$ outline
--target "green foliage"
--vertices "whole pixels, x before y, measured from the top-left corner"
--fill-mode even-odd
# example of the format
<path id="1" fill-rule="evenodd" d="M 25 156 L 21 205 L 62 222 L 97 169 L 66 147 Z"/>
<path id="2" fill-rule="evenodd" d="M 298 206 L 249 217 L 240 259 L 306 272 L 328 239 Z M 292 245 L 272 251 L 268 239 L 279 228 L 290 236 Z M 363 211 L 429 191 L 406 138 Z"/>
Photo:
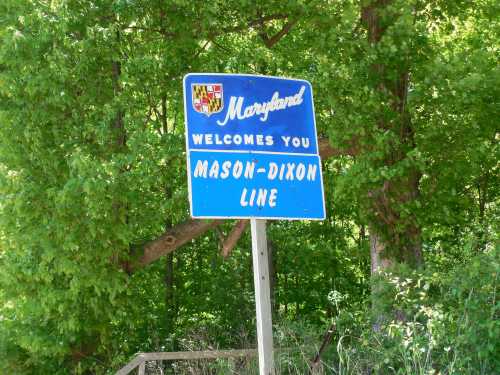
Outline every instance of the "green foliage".
<path id="1" fill-rule="evenodd" d="M 427 374 L 431 373 L 448 374 L 492 374 L 500 371 L 500 322 L 499 318 L 500 308 L 498 297 L 500 262 L 499 251 L 495 250 L 490 253 L 473 257 L 467 264 L 459 266 L 447 272 L 430 268 L 423 272 L 398 269 L 391 271 L 378 281 L 383 292 L 378 295 L 386 301 L 376 301 L 380 305 L 390 306 L 391 315 L 373 331 L 370 309 L 359 316 L 355 324 L 344 322 L 353 317 L 352 311 L 345 310 L 339 318 L 339 327 L 343 328 L 339 338 L 334 361 L 338 361 L 338 371 L 355 374 L 371 369 L 378 374 Z"/>
<path id="2" fill-rule="evenodd" d="M 219 256 L 220 236 L 228 233 L 233 223 L 228 222 L 162 259 L 131 274 L 126 272 L 144 243 L 188 218 L 181 83 L 183 75 L 191 71 L 256 73 L 309 79 L 313 84 L 318 134 L 328 136 L 334 148 L 352 151 L 323 161 L 328 218 L 323 222 L 272 222 L 268 231 L 274 258 L 274 309 L 280 345 L 307 345 L 309 349 L 283 360 L 283 371 L 303 371 L 323 327 L 335 319 L 340 333 L 329 368 L 380 368 L 380 372 L 416 371 L 433 366 L 458 373 L 496 370 L 498 345 L 497 306 L 491 299 L 496 287 L 488 272 L 497 274 L 498 193 L 499 37 L 498 1 L 394 1 L 376 12 L 384 32 L 374 44 L 362 11 L 367 2 L 343 1 L 192 1 L 98 0 L 78 1 L 2 0 L 0 8 L 0 368 L 8 374 L 111 374 L 139 351 L 247 347 L 255 345 L 253 288 L 249 234 L 245 234 L 227 260 Z M 412 225 L 420 233 L 424 255 L 432 270 L 422 274 L 401 268 L 386 283 L 374 284 L 381 334 L 373 335 L 366 305 L 370 291 L 369 234 L 377 233 L 388 240 L 405 237 Z M 404 111 L 394 111 L 395 87 L 402 72 L 409 74 Z M 290 23 L 294 26 L 270 49 L 263 41 L 281 32 Z M 404 241 L 394 248 L 393 259 L 404 259 Z M 409 176 L 417 176 L 417 192 L 408 185 Z M 386 211 L 373 204 L 374 196 L 391 209 Z M 392 321 L 392 312 L 399 310 L 406 320 Z M 411 136 L 401 137 L 410 122 Z"/>

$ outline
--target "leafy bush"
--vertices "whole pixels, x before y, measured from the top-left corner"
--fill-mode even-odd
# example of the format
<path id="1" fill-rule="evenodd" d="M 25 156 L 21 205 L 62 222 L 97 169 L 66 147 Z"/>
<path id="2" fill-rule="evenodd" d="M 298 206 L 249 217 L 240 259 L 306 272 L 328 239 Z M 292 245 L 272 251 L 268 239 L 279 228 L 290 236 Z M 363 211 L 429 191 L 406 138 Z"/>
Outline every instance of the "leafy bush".
<path id="1" fill-rule="evenodd" d="M 384 274 L 375 280 L 378 300 L 374 302 L 376 319 L 371 319 L 370 308 L 355 314 L 350 310 L 342 311 L 337 319 L 342 332 L 337 340 L 335 373 L 348 373 L 357 374 L 369 371 L 379 374 L 487 374 L 500 373 L 500 305 L 497 294 L 500 266 L 498 249 L 489 253 L 476 256 L 466 264 L 458 267 L 447 274 L 434 272 L 430 269 L 423 271 L 411 271 L 400 267 Z M 390 306 L 380 310 L 379 306 Z"/>

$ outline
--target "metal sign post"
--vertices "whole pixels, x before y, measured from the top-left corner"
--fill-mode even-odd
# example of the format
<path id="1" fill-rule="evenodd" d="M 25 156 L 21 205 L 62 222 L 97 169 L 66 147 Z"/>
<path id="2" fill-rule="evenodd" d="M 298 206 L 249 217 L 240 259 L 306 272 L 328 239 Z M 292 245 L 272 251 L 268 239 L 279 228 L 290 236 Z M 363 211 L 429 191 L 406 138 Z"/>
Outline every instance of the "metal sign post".
<path id="1" fill-rule="evenodd" d="M 315 124 L 312 88 L 309 82 L 298 79 L 239 74 L 190 73 L 184 77 L 184 103 L 186 127 L 186 149 L 190 210 L 192 218 L 229 219 L 251 219 L 252 243 L 260 375 L 274 375 L 269 265 L 265 220 L 321 220 L 325 218 L 325 207 L 320 159 Z"/>
<path id="2" fill-rule="evenodd" d="M 252 251 L 255 291 L 257 332 L 259 360 L 259 373 L 262 375 L 269 375 L 274 374 L 273 351 L 272 320 L 270 291 L 269 259 L 267 246 L 266 225 L 266 220 L 258 219 L 251 219 Z"/>

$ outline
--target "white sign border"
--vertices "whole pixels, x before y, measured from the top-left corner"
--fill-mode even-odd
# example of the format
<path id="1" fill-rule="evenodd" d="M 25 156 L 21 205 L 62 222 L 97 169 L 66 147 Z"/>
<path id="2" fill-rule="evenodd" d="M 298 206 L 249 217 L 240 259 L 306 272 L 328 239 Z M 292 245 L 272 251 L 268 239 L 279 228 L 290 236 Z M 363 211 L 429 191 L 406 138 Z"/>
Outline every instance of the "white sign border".
<path id="1" fill-rule="evenodd" d="M 322 170 L 322 161 L 319 152 L 319 144 L 317 134 L 313 91 L 311 83 L 306 80 L 293 78 L 251 74 L 215 73 L 188 73 L 183 78 L 184 119 L 185 129 L 186 155 L 188 186 L 188 191 L 190 210 L 190 216 L 195 219 L 251 219 L 274 220 L 288 220 L 293 221 L 297 220 L 320 221 L 326 219 L 326 210 L 324 190 Z M 207 76 L 205 75 L 224 76 L 258 77 L 285 80 L 291 80 L 306 83 L 310 88 L 313 117 L 314 132 L 316 144 L 317 153 L 308 154 L 304 153 L 269 152 L 263 151 L 229 150 L 205 150 L 201 149 L 191 150 L 189 147 L 188 128 L 187 113 L 187 99 L 186 80 L 191 76 Z M 323 209 L 323 217 L 312 218 L 302 217 L 274 217 L 252 216 L 193 216 L 192 191 L 190 159 L 191 151 L 205 151 L 225 153 L 250 153 L 273 154 L 288 155 L 317 156 L 320 168 L 320 179 Z"/>

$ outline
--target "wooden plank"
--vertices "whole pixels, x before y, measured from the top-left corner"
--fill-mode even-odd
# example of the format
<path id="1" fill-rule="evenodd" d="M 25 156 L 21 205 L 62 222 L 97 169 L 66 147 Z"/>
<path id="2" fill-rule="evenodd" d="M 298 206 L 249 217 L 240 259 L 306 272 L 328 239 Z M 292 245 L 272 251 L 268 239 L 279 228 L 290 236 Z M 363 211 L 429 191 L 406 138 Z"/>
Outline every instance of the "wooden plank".
<path id="1" fill-rule="evenodd" d="M 116 375 L 126 375 L 128 374 L 138 366 L 145 361 L 144 356 L 144 354 L 140 353 L 142 354 L 137 355 L 134 359 L 116 373 Z"/>
<path id="2" fill-rule="evenodd" d="M 139 365 L 138 374 L 139 375 L 145 375 L 145 364 L 147 363 L 143 362 Z"/>
<path id="3" fill-rule="evenodd" d="M 253 349 L 243 349 L 241 350 L 230 350 L 208 351 L 173 352 L 163 352 L 141 353 L 128 364 L 118 371 L 115 375 L 126 375 L 139 366 L 148 361 L 175 360 L 186 360 L 207 359 L 228 358 L 257 357 L 257 350 Z"/>
<path id="4" fill-rule="evenodd" d="M 246 349 L 242 350 L 230 350 L 208 351 L 201 351 L 179 352 L 161 352 L 143 353 L 144 358 L 146 361 L 163 360 L 186 360 L 207 359 L 228 358 L 249 357 L 253 357 L 257 355 L 257 350 L 253 349 Z"/>
<path id="5" fill-rule="evenodd" d="M 266 225 L 266 220 L 258 219 L 251 219 L 252 249 L 256 310 L 256 319 L 258 344 L 259 364 L 259 371 L 260 375 L 274 375 L 273 347 L 272 318 L 270 292 L 269 259 L 267 246 Z"/>

